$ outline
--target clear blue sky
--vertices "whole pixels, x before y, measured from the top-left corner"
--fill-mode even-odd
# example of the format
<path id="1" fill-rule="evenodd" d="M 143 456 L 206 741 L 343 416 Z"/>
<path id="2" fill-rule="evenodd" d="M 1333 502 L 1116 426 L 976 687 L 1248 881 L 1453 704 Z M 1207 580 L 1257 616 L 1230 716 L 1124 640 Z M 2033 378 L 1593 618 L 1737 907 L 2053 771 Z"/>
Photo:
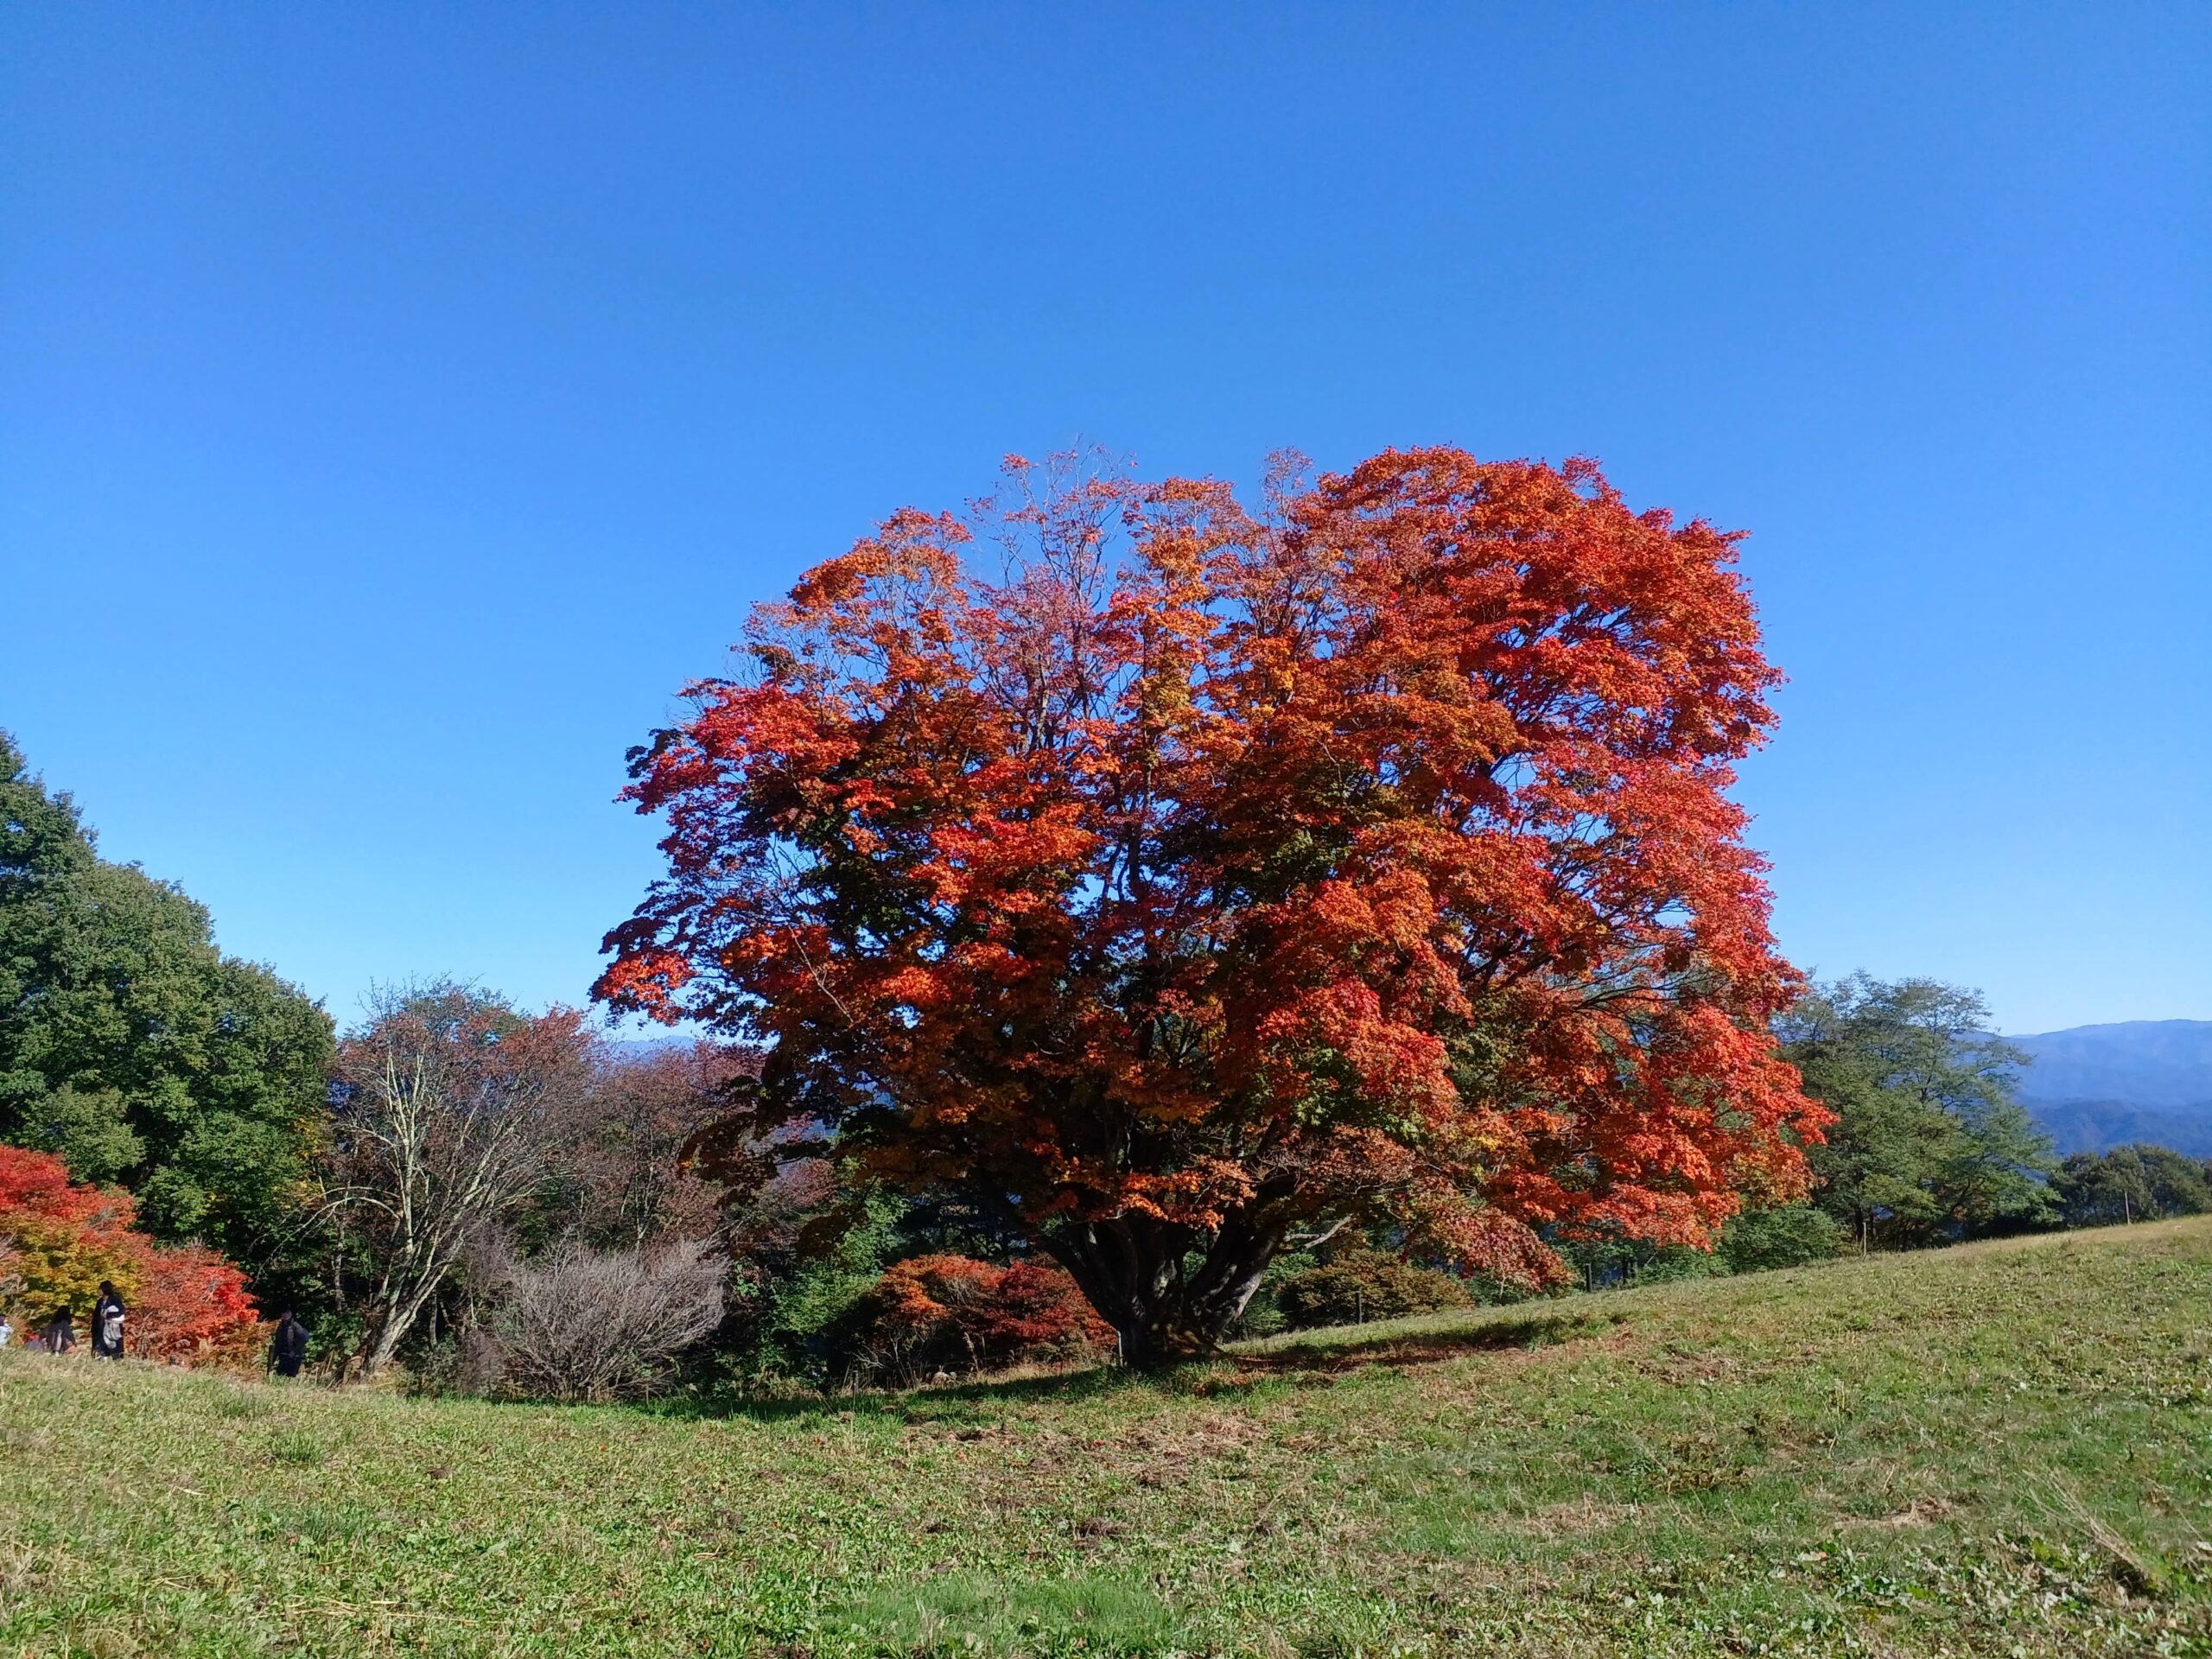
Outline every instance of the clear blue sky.
<path id="1" fill-rule="evenodd" d="M 1789 952 L 1810 969 L 1929 974 L 1984 988 L 2005 1030 L 2212 1012 L 2212 16 L 2205 5 L 1304 7 L 91 6 L 22 3 L 0 10 L 0 721 L 99 826 L 104 846 L 209 902 L 226 949 L 271 963 L 349 1017 L 371 980 L 454 971 L 536 1001 L 582 996 L 599 942 L 655 870 L 651 829 L 613 804 L 624 760 L 691 676 L 721 668 L 747 607 L 902 503 L 950 505 L 986 486 L 1000 454 L 1103 440 L 1153 469 L 1251 477 L 1281 444 L 1338 466 L 1384 446 L 1448 440 L 1491 455 L 1596 454 L 1632 499 L 1738 525 L 1785 688 L 1778 740 L 1745 774 Z"/>

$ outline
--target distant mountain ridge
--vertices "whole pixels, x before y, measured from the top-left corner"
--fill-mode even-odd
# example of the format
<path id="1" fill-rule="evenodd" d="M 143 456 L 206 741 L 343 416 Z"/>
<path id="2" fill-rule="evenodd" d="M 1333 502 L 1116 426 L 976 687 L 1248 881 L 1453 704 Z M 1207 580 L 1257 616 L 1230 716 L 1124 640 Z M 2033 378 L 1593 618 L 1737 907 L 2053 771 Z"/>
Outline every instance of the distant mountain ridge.
<path id="1" fill-rule="evenodd" d="M 2095 1025 L 2005 1039 L 2033 1058 L 2021 1075 L 2020 1097 L 2066 1154 L 2139 1141 L 2160 1144 L 2195 1156 L 2212 1156 L 2212 1020 L 2169 1020 Z"/>

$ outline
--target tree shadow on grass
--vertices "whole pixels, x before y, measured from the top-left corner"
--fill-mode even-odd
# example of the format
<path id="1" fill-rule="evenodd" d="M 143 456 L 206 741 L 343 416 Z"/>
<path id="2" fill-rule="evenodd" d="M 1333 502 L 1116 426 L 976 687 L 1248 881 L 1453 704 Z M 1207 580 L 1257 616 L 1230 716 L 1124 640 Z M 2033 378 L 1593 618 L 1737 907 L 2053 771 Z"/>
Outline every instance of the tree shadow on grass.
<path id="1" fill-rule="evenodd" d="M 677 1420 L 744 1420 L 766 1424 L 842 1424 L 870 1421 L 957 1428 L 989 1423 L 1013 1408 L 1071 1406 L 1086 1401 L 1147 1395 L 1167 1398 L 1231 1395 L 1272 1381 L 1325 1380 L 1375 1366 L 1405 1367 L 1441 1363 L 1471 1354 L 1539 1349 L 1592 1335 L 1616 1322 L 1589 1312 L 1559 1310 L 1445 1325 L 1338 1327 L 1157 1371 L 1138 1372 L 1109 1363 L 1018 1376 L 982 1376 L 906 1389 L 878 1389 L 841 1394 L 766 1397 L 732 1392 L 676 1398 L 639 1409 Z"/>
<path id="2" fill-rule="evenodd" d="M 1236 1353 L 1228 1357 L 1241 1371 L 1263 1376 L 1338 1375 L 1374 1365 L 1403 1366 L 1437 1363 L 1476 1353 L 1539 1349 L 1592 1334 L 1613 1323 L 1604 1316 L 1580 1311 L 1555 1311 L 1423 1329 L 1376 1328 L 1370 1335 L 1359 1327 L 1340 1327 L 1280 1341 L 1264 1349 Z"/>
<path id="3" fill-rule="evenodd" d="M 983 1375 L 950 1383 L 900 1389 L 878 1388 L 844 1392 L 769 1396 L 732 1391 L 675 1397 L 636 1408 L 658 1416 L 680 1420 L 741 1420 L 778 1424 L 818 1422 L 825 1426 L 869 1420 L 909 1424 L 957 1424 L 982 1416 L 998 1416 L 1009 1406 L 1071 1403 L 1157 1385 L 1159 1380 L 1109 1363 L 1043 1374 L 1008 1377 Z"/>

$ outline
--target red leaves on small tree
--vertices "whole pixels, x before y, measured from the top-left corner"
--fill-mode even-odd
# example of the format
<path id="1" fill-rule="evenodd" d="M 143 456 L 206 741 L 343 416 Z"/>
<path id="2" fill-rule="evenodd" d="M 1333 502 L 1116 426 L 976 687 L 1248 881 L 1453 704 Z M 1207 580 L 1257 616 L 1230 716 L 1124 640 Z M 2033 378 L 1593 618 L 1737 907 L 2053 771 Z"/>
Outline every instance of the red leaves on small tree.
<path id="1" fill-rule="evenodd" d="M 888 1268 L 862 1303 L 858 1344 L 880 1369 L 915 1375 L 949 1366 L 969 1370 L 1025 1362 L 1066 1359 L 1111 1351 L 1116 1333 L 1089 1306 L 1071 1277 L 1052 1264 L 1022 1260 L 1002 1267 L 957 1255 L 938 1254 L 899 1262 Z"/>
<path id="2" fill-rule="evenodd" d="M 129 1311 L 132 1350 L 146 1357 L 238 1361 L 257 1357 L 263 1330 L 260 1315 L 248 1294 L 243 1274 L 216 1251 L 196 1244 L 157 1249 L 153 1268 L 141 1281 L 137 1300 Z"/>
<path id="3" fill-rule="evenodd" d="M 0 1144 L 0 1244 L 8 1258 L 0 1271 L 6 1302 L 38 1318 L 67 1308 L 81 1320 L 90 1318 L 102 1280 L 113 1282 L 127 1304 L 127 1351 L 147 1357 L 214 1359 L 235 1357 L 252 1348 L 259 1321 L 240 1273 L 215 1253 L 199 1246 L 165 1248 L 134 1229 L 134 1200 L 121 1190 L 72 1183 L 61 1160 L 43 1153 Z"/>
<path id="4" fill-rule="evenodd" d="M 753 1100 L 718 1137 L 736 1177 L 831 1143 L 875 1179 L 953 1192 L 1061 1261 L 1140 1362 L 1205 1348 L 1287 1243 L 1350 1218 L 1390 1221 L 1418 1248 L 1510 1279 L 1556 1270 L 1535 1230 L 1706 1243 L 1746 1192 L 1792 1193 L 1823 1118 L 1775 1053 L 1767 1023 L 1799 983 L 1772 944 L 1760 860 L 1743 845 L 1731 766 L 1769 728 L 1767 665 L 1727 532 L 1628 508 L 1591 463 L 1491 462 L 1441 448 L 1387 453 L 1306 489 L 1279 468 L 1261 517 L 1214 481 L 1136 482 L 1086 465 L 1009 463 L 1007 493 L 961 518 L 905 511 L 753 618 L 748 676 L 694 685 L 695 714 L 633 755 L 632 800 L 667 817 L 669 874 L 614 933 L 598 995 L 621 1007 L 702 1022 L 767 1050 Z M 976 542 L 992 546 L 994 578 L 963 570 Z"/>

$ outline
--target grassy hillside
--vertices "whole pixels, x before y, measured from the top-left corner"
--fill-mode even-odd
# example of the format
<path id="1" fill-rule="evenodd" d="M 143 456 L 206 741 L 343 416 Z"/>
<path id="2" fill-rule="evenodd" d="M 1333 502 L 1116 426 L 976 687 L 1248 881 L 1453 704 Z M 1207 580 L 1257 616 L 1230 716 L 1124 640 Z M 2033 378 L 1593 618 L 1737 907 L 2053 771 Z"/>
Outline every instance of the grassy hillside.
<path id="1" fill-rule="evenodd" d="M 1105 1374 L 712 1418 L 431 1402 L 13 1356 L 0 1366 L 0 1652 L 86 1654 L 430 1654 L 1259 1653 L 2101 1655 L 2212 1651 L 2212 1220 L 1974 1247 L 1354 1331 L 1265 1347 L 1166 1384 Z"/>

